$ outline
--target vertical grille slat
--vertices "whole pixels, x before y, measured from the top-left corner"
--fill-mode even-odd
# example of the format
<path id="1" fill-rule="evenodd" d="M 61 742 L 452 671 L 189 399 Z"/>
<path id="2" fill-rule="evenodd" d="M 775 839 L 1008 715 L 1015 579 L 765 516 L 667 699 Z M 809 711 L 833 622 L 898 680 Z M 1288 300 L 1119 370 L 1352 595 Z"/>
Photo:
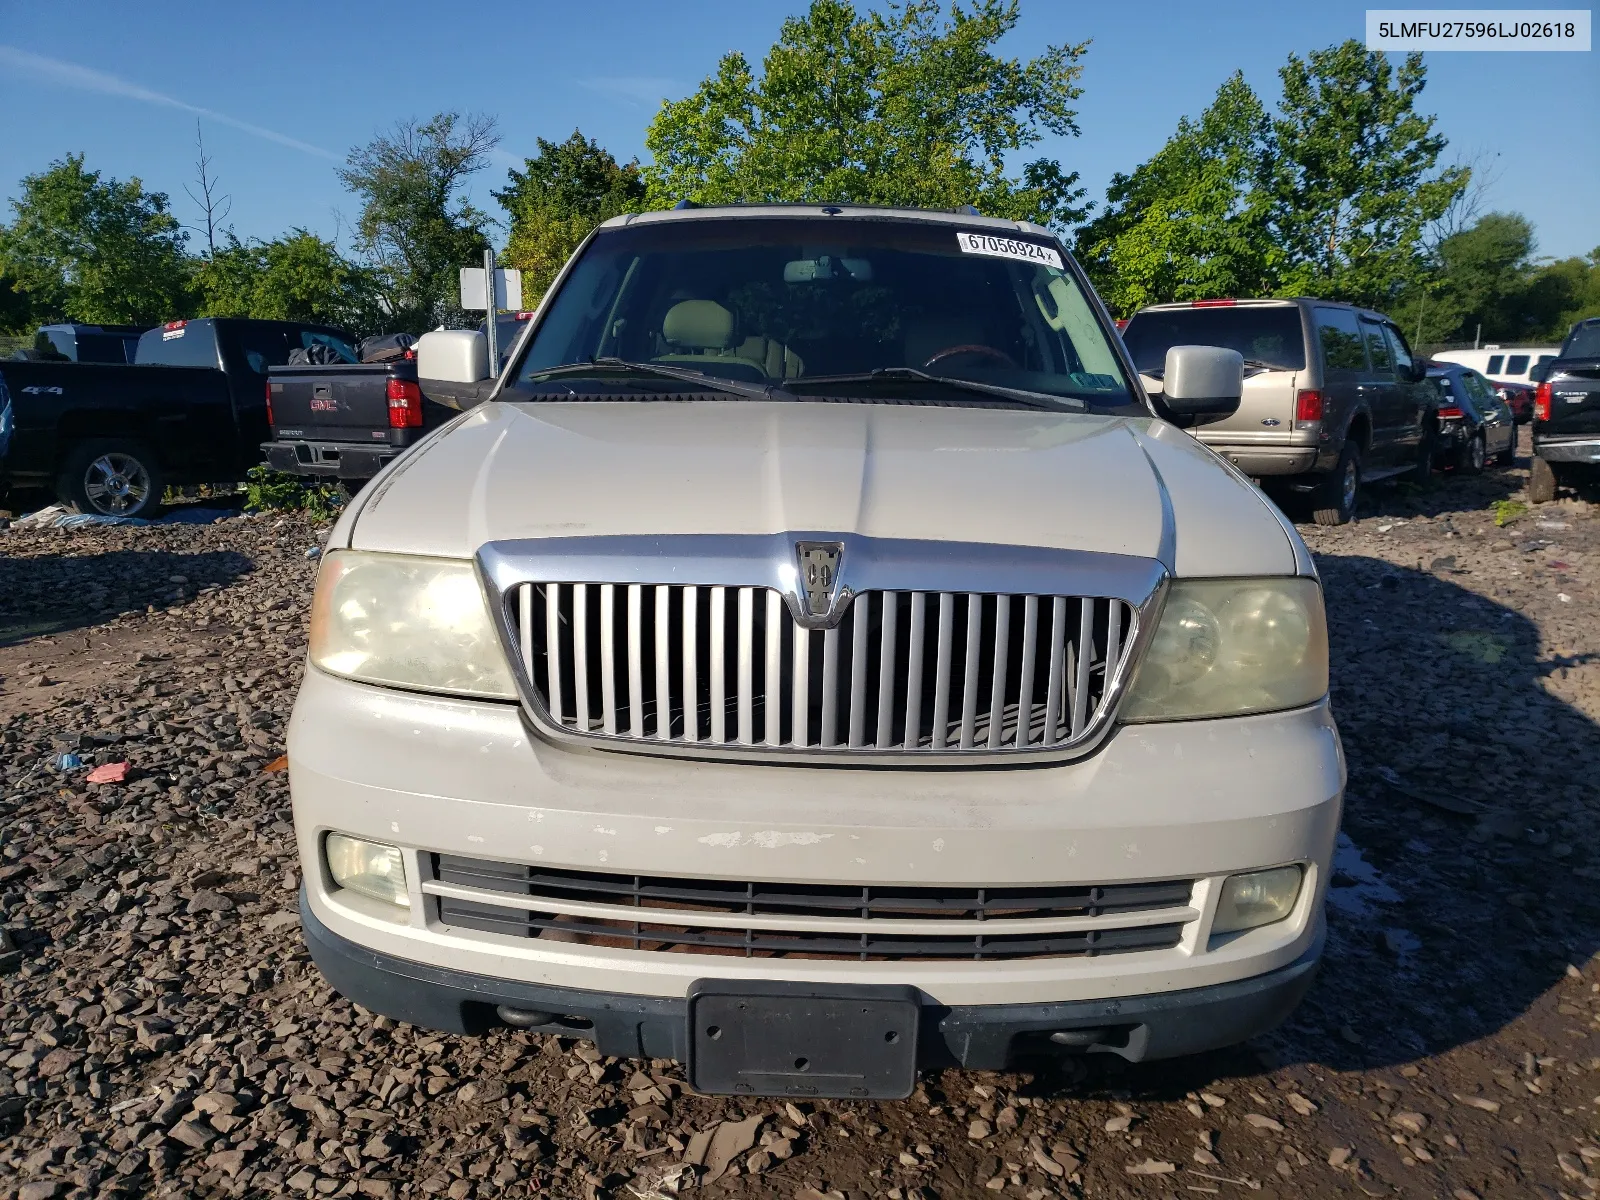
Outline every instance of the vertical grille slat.
<path id="1" fill-rule="evenodd" d="M 927 593 L 914 591 L 911 596 L 907 667 L 905 690 L 906 712 L 902 745 L 908 750 L 916 749 L 921 743 L 921 706 Z"/>
<path id="2" fill-rule="evenodd" d="M 871 604 L 870 593 L 865 593 L 855 598 L 851 608 L 852 642 L 851 680 L 849 698 L 849 747 L 856 748 L 864 746 L 867 708 L 867 675 L 868 642 L 871 619 Z"/>
<path id="3" fill-rule="evenodd" d="M 709 646 L 710 656 L 710 741 L 720 745 L 726 743 L 726 587 L 713 587 L 710 598 L 710 619 L 711 625 Z"/>
<path id="4" fill-rule="evenodd" d="M 505 594 L 506 628 L 516 644 L 513 661 L 550 722 L 571 733 L 677 746 L 735 746 L 750 749 L 905 754 L 957 751 L 993 755 L 1071 747 L 1099 726 L 1110 685 L 1136 637 L 1135 608 L 1121 599 L 988 593 L 860 592 L 849 600 L 840 624 L 820 631 L 801 623 L 772 587 L 564 581 L 513 585 Z"/>
<path id="5" fill-rule="evenodd" d="M 737 738 L 740 745 L 752 745 L 754 740 L 753 705 L 753 676 L 754 634 L 753 626 L 754 588 L 740 588 L 738 599 L 737 660 Z"/>
<path id="6" fill-rule="evenodd" d="M 982 595 L 968 593 L 966 597 L 967 615 L 959 749 L 973 748 L 975 737 L 981 651 Z"/>
<path id="7" fill-rule="evenodd" d="M 878 681 L 878 702 L 875 731 L 876 748 L 886 749 L 893 745 L 894 732 L 893 721 L 895 694 L 896 639 L 898 610 L 898 595 L 893 592 L 881 593 L 880 645 Z"/>
<path id="8" fill-rule="evenodd" d="M 691 743 L 698 742 L 700 729 L 698 670 L 698 589 L 692 585 L 682 590 L 682 687 L 684 722 L 684 741 Z"/>

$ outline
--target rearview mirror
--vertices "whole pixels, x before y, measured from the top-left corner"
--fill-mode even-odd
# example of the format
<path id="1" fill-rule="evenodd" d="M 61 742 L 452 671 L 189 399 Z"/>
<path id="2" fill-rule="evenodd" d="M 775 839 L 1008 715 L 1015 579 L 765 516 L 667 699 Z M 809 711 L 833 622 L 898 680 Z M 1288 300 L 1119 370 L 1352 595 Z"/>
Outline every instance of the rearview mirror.
<path id="1" fill-rule="evenodd" d="M 1170 347 L 1166 354 L 1163 381 L 1163 401 L 1174 416 L 1187 419 L 1183 424 L 1196 424 L 1223 419 L 1237 412 L 1242 398 L 1244 370 L 1243 356 L 1235 350 L 1209 346 L 1184 345 Z"/>
<path id="2" fill-rule="evenodd" d="M 491 377 L 486 337 L 476 330 L 442 330 L 425 334 L 416 342 L 417 370 L 419 378 L 454 383 L 475 383 Z"/>

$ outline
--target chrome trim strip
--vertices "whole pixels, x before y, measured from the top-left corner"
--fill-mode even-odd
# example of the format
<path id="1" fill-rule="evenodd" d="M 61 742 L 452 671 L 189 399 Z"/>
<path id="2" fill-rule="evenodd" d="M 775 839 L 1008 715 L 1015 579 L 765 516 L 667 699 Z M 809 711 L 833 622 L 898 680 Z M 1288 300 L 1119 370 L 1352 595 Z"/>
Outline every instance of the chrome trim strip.
<path id="1" fill-rule="evenodd" d="M 1008 766 L 1069 761 L 1091 753 L 1110 732 L 1136 668 L 1158 624 L 1170 577 L 1155 559 L 1033 547 L 873 538 L 807 530 L 768 535 L 697 535 L 548 538 L 485 543 L 475 558 L 525 711 L 537 731 L 548 740 L 577 749 L 601 749 L 675 757 L 908 768 Z M 800 541 L 835 541 L 842 545 L 840 592 L 922 591 L 940 594 L 938 669 L 945 672 L 955 593 L 1051 596 L 1055 615 L 1046 719 L 1047 738 L 1072 718 L 1061 706 L 1060 631 L 1068 597 L 1116 598 L 1134 610 L 1121 636 L 1125 649 L 1104 688 L 1104 702 L 1069 743 L 1053 746 L 971 746 L 950 746 L 951 729 L 935 730 L 932 748 L 754 746 L 751 693 L 753 588 L 776 589 L 800 624 L 795 544 Z M 607 697 L 604 732 L 582 733 L 553 723 L 522 665 L 513 598 L 518 584 L 564 582 L 599 586 L 607 631 L 615 587 L 649 583 L 712 587 L 712 680 L 711 743 L 723 742 L 720 752 L 705 743 L 670 743 L 618 736 L 614 697 Z M 738 744 L 724 738 L 717 619 L 726 588 L 739 589 L 737 684 Z M 837 641 L 837 629 L 824 636 L 825 654 Z M 830 729 L 824 713 L 823 742 L 841 731 Z M 612 663 L 602 661 L 604 678 L 612 679 Z"/>

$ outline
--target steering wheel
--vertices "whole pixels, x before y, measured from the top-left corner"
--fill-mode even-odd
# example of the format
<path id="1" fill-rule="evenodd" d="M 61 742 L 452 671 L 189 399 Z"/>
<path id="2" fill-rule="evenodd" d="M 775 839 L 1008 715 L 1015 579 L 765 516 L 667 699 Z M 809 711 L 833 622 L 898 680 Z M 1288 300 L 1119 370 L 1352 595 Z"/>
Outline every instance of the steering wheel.
<path id="1" fill-rule="evenodd" d="M 962 344 L 944 348 L 934 353 L 923 362 L 922 368 L 932 367 L 941 360 L 963 354 L 975 354 L 996 360 L 1005 366 L 1015 368 L 1017 364 L 1009 355 L 998 349 L 983 344 Z"/>

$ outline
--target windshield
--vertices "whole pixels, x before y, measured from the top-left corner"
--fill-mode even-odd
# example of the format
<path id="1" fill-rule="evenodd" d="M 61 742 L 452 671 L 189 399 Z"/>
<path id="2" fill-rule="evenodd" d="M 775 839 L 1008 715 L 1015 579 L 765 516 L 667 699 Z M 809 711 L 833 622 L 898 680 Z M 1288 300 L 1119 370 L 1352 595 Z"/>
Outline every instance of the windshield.
<path id="1" fill-rule="evenodd" d="M 1176 345 L 1217 346 L 1236 350 L 1251 364 L 1279 370 L 1302 370 L 1306 363 L 1300 312 L 1296 306 L 1256 306 L 1250 305 L 1143 311 L 1131 320 L 1122 337 L 1138 371 L 1163 371 L 1167 350 Z"/>
<path id="2" fill-rule="evenodd" d="M 714 379 L 745 385 L 732 391 L 759 396 L 770 386 L 793 398 L 892 398 L 896 403 L 919 402 L 932 390 L 938 403 L 1004 403 L 999 391 L 953 390 L 908 371 L 1038 396 L 1045 406 L 1144 414 L 1090 301 L 1052 243 L 1004 239 L 931 222 L 838 218 L 751 218 L 673 220 L 598 234 L 551 303 L 514 375 L 521 398 L 717 392 Z M 619 380 L 628 364 L 670 368 L 678 378 L 636 369 Z M 570 367 L 605 360 L 587 372 Z"/>

